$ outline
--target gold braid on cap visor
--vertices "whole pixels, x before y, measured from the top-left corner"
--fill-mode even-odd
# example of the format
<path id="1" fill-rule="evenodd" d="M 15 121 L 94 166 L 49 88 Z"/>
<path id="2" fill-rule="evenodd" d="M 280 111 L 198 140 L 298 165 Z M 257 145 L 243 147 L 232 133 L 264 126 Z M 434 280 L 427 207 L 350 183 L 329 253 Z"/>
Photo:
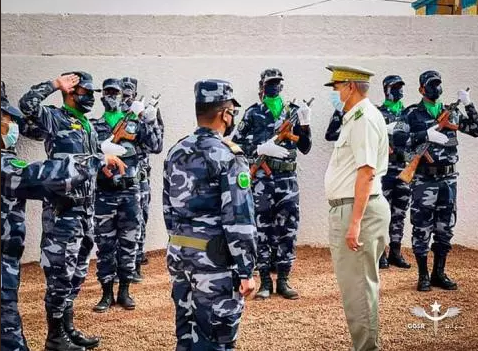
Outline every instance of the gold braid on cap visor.
<path id="1" fill-rule="evenodd" d="M 370 75 L 362 73 L 356 72 L 345 71 L 335 70 L 332 75 L 331 81 L 336 82 L 356 81 L 360 81 L 369 82 L 370 78 Z"/>

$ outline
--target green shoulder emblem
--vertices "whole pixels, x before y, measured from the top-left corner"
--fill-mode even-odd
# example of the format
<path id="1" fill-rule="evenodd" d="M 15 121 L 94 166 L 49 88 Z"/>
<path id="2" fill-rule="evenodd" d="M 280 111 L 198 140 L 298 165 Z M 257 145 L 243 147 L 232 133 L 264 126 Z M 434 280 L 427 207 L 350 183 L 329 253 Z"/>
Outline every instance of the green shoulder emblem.
<path id="1" fill-rule="evenodd" d="M 240 172 L 237 177 L 237 183 L 240 188 L 245 189 L 249 188 L 251 184 L 251 180 L 249 172 Z"/>
<path id="2" fill-rule="evenodd" d="M 12 159 L 14 160 L 10 160 L 10 164 L 15 167 L 18 168 L 22 169 L 27 167 L 28 166 L 28 162 L 24 160 L 16 159 Z"/>
<path id="3" fill-rule="evenodd" d="M 364 115 L 363 110 L 364 109 L 360 107 L 354 114 L 353 116 L 354 120 L 358 120 L 360 118 Z"/>

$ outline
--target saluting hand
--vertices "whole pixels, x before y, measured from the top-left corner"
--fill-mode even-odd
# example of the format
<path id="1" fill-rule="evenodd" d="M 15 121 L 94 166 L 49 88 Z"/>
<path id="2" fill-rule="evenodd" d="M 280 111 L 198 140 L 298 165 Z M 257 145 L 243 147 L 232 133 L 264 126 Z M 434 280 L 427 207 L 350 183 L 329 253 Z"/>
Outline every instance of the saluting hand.
<path id="1" fill-rule="evenodd" d="M 241 283 L 239 288 L 239 292 L 245 297 L 249 296 L 255 289 L 255 280 L 252 278 L 248 279 L 241 279 Z"/>
<path id="2" fill-rule="evenodd" d="M 70 93 L 74 91 L 75 86 L 79 83 L 80 79 L 77 75 L 73 74 L 69 74 L 67 75 L 61 76 L 55 79 L 53 82 L 54 87 L 66 93 Z"/>
<path id="3" fill-rule="evenodd" d="M 349 249 L 353 251 L 358 251 L 359 247 L 363 246 L 363 243 L 360 243 L 358 240 L 360 232 L 360 224 L 351 224 L 348 229 L 347 233 L 345 237 L 346 243 Z"/>

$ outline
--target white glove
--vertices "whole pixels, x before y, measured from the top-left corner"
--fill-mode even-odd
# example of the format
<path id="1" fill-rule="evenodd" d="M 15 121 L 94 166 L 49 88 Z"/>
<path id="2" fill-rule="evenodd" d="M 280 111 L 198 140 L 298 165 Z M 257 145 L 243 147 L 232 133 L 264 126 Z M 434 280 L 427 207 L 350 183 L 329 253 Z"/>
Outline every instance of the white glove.
<path id="1" fill-rule="evenodd" d="M 276 136 L 271 139 L 270 139 L 265 143 L 262 144 L 257 147 L 257 151 L 258 155 L 264 155 L 283 159 L 289 155 L 289 151 L 285 148 L 281 146 L 275 144 L 274 142 L 277 137 L 278 136 Z"/>
<path id="2" fill-rule="evenodd" d="M 464 90 L 460 90 L 457 92 L 458 98 L 464 105 L 465 106 L 469 105 L 471 102 L 470 95 L 469 91 Z"/>
<path id="3" fill-rule="evenodd" d="M 300 107 L 297 111 L 298 116 L 299 120 L 301 126 L 305 126 L 310 125 L 311 119 L 311 108 L 305 103 L 301 102 L 296 104 Z"/>
<path id="4" fill-rule="evenodd" d="M 143 119 L 148 123 L 150 123 L 156 120 L 157 116 L 157 109 L 154 107 L 150 105 L 144 110 L 143 115 Z"/>
<path id="5" fill-rule="evenodd" d="M 135 114 L 137 116 L 138 116 L 145 110 L 145 106 L 143 102 L 139 101 L 134 101 L 130 107 L 130 109 L 129 110 Z"/>
<path id="6" fill-rule="evenodd" d="M 427 130 L 428 141 L 434 143 L 438 144 L 443 145 L 447 143 L 449 139 L 446 135 L 436 130 L 439 126 L 440 125 L 436 125 L 431 127 Z"/>
<path id="7" fill-rule="evenodd" d="M 392 122 L 386 125 L 387 129 L 387 133 L 390 135 L 393 135 L 393 132 L 395 127 L 397 123 L 398 122 Z"/>
<path id="8" fill-rule="evenodd" d="M 127 151 L 123 146 L 113 143 L 112 140 L 114 137 L 112 134 L 112 136 L 102 142 L 100 147 L 103 153 L 103 154 L 107 154 L 116 156 L 120 156 L 124 155 Z"/>

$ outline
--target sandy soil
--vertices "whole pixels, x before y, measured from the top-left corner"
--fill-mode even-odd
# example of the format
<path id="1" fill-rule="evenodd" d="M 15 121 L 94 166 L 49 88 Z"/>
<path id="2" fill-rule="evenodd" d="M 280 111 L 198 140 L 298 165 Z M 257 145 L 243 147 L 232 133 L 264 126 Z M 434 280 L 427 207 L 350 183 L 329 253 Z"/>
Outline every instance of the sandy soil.
<path id="1" fill-rule="evenodd" d="M 478 294 L 477 271 L 478 251 L 456 246 L 450 255 L 448 267 L 449 275 L 459 282 L 459 291 L 445 291 L 436 289 L 428 293 L 416 293 L 416 263 L 410 271 L 392 268 L 381 273 L 382 283 L 380 307 L 382 350 L 405 350 L 478 350 Z M 297 350 L 349 350 L 351 345 L 328 249 L 320 248 L 300 247 L 291 282 L 301 293 L 301 299 L 289 302 L 275 295 L 270 301 L 249 300 L 241 326 L 238 349 L 246 351 Z M 102 294 L 95 276 L 95 262 L 91 263 L 89 275 L 76 304 L 76 325 L 88 333 L 102 336 L 101 346 L 96 350 L 173 350 L 175 341 L 174 332 L 174 314 L 165 262 L 165 251 L 149 252 L 150 264 L 144 267 L 145 280 L 131 288 L 137 304 L 136 311 L 126 311 L 117 307 L 102 315 L 90 311 Z M 20 307 L 24 322 L 25 334 L 33 351 L 42 350 L 46 333 L 43 299 L 44 291 L 43 273 L 37 264 L 23 266 Z M 415 306 L 422 306 L 429 314 L 435 299 L 440 305 L 442 314 L 449 307 L 455 306 L 461 309 L 459 317 L 445 319 L 438 324 L 438 334 L 434 335 L 432 322 L 413 316 L 408 309 Z M 411 253 L 408 249 L 405 253 L 408 260 L 412 261 Z M 423 323 L 424 329 L 413 328 L 413 324 L 419 325 Z"/>

